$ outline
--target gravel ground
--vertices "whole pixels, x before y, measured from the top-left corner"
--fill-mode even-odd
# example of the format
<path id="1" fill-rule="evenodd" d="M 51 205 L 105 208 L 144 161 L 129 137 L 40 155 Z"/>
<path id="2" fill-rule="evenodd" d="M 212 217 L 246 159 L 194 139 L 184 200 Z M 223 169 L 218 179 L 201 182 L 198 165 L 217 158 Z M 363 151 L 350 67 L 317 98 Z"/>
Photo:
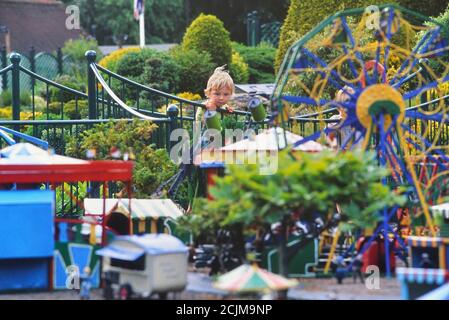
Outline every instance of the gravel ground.
<path id="1" fill-rule="evenodd" d="M 338 285 L 335 279 L 331 278 L 323 279 L 299 279 L 299 284 L 297 287 L 290 289 L 288 295 L 290 299 L 311 300 L 400 300 L 400 285 L 397 279 L 380 279 L 380 289 L 367 289 L 365 285 L 359 282 L 354 284 L 351 278 L 345 279 L 342 285 Z M 168 299 L 183 300 L 199 300 L 232 299 L 237 297 L 227 296 L 215 289 L 211 285 L 210 279 L 206 274 L 190 272 L 189 275 L 188 285 L 185 291 L 177 294 L 169 294 Z M 78 292 L 66 290 L 64 291 L 38 292 L 28 293 L 16 293 L 0 294 L 0 300 L 79 300 Z M 102 289 L 92 289 L 91 294 L 91 300 L 103 300 Z"/>

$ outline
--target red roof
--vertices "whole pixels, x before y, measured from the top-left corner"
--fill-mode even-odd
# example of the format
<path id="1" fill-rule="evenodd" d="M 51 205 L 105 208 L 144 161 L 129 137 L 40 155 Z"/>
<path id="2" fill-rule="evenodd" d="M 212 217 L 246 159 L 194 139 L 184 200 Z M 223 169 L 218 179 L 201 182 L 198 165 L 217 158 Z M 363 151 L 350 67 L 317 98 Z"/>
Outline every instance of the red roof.
<path id="1" fill-rule="evenodd" d="M 65 42 L 70 39 L 77 39 L 81 34 L 83 30 L 70 30 L 66 28 L 66 20 L 69 16 L 65 12 L 66 6 L 59 1 L 49 0 L 0 0 L 0 25 L 5 26 L 9 29 L 11 42 L 11 50 L 25 53 L 29 51 L 30 46 L 34 46 L 37 52 L 44 51 L 50 52 L 55 50 L 59 47 L 63 47 Z M 0 34 L 0 46 L 5 46 L 5 39 L 3 34 Z"/>
<path id="2" fill-rule="evenodd" d="M 104 161 L 88 161 L 85 163 L 76 164 L 30 165 L 4 164 L 0 165 L 0 184 L 7 183 L 42 183 L 47 182 L 52 183 L 86 181 L 132 181 L 133 162 L 129 161 L 120 161 L 106 160 Z"/>

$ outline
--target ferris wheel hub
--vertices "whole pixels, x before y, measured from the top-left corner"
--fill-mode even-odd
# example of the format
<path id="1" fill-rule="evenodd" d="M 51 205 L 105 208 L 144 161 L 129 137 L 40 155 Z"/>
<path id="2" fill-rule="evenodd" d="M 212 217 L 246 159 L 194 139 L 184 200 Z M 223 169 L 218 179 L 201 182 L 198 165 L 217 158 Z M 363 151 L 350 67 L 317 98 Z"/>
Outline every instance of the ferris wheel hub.
<path id="1" fill-rule="evenodd" d="M 405 113 L 405 103 L 401 93 L 391 86 L 387 84 L 375 84 L 366 88 L 359 96 L 356 103 L 356 115 L 362 126 L 368 129 L 372 126 L 373 119 L 383 113 L 385 121 L 384 123 L 385 129 L 389 127 L 394 117 L 397 116 L 396 121 L 397 123 L 401 123 L 404 119 Z"/>

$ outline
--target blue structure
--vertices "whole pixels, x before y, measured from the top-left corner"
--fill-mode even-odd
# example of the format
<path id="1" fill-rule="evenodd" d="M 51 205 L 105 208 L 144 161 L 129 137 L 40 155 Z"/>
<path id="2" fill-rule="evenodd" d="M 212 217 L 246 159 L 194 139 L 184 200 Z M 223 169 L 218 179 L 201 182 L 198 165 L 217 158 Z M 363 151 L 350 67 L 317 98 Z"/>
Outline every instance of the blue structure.
<path id="1" fill-rule="evenodd" d="M 55 204 L 54 192 L 49 190 L 25 190 L 23 191 L 0 191 L 0 291 L 27 289 L 46 289 L 50 288 L 51 263 L 54 249 L 53 226 L 53 215 Z"/>
<path id="2" fill-rule="evenodd" d="M 449 283 L 448 283 L 420 297 L 418 300 L 449 300 Z"/>

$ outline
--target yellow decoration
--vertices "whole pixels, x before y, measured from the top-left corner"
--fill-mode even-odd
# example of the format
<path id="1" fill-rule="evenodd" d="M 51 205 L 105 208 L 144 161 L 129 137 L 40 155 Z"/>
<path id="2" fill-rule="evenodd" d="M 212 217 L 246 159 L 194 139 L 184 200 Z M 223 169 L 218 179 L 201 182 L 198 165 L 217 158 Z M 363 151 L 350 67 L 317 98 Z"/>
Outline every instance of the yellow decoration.
<path id="1" fill-rule="evenodd" d="M 158 233 L 157 230 L 157 225 L 158 217 L 153 217 L 151 220 L 151 233 Z"/>
<path id="2" fill-rule="evenodd" d="M 89 244 L 94 245 L 96 244 L 96 239 L 95 224 L 91 224 L 90 226 L 89 243 Z"/>
<path id="3" fill-rule="evenodd" d="M 140 219 L 138 223 L 138 232 L 140 233 L 144 233 L 145 231 L 145 221 L 146 223 L 145 219 Z"/>
<path id="4" fill-rule="evenodd" d="M 372 124 L 372 117 L 369 112 L 371 107 L 377 102 L 384 101 L 389 101 L 393 103 L 398 107 L 399 107 L 400 113 L 396 122 L 400 123 L 403 121 L 405 114 L 405 103 L 400 93 L 392 87 L 386 84 L 376 84 L 368 87 L 362 92 L 357 101 L 356 108 L 356 114 L 360 122 L 365 128 L 369 129 Z M 391 125 L 392 119 L 390 114 L 385 114 L 385 121 L 384 128 L 385 130 Z"/>

